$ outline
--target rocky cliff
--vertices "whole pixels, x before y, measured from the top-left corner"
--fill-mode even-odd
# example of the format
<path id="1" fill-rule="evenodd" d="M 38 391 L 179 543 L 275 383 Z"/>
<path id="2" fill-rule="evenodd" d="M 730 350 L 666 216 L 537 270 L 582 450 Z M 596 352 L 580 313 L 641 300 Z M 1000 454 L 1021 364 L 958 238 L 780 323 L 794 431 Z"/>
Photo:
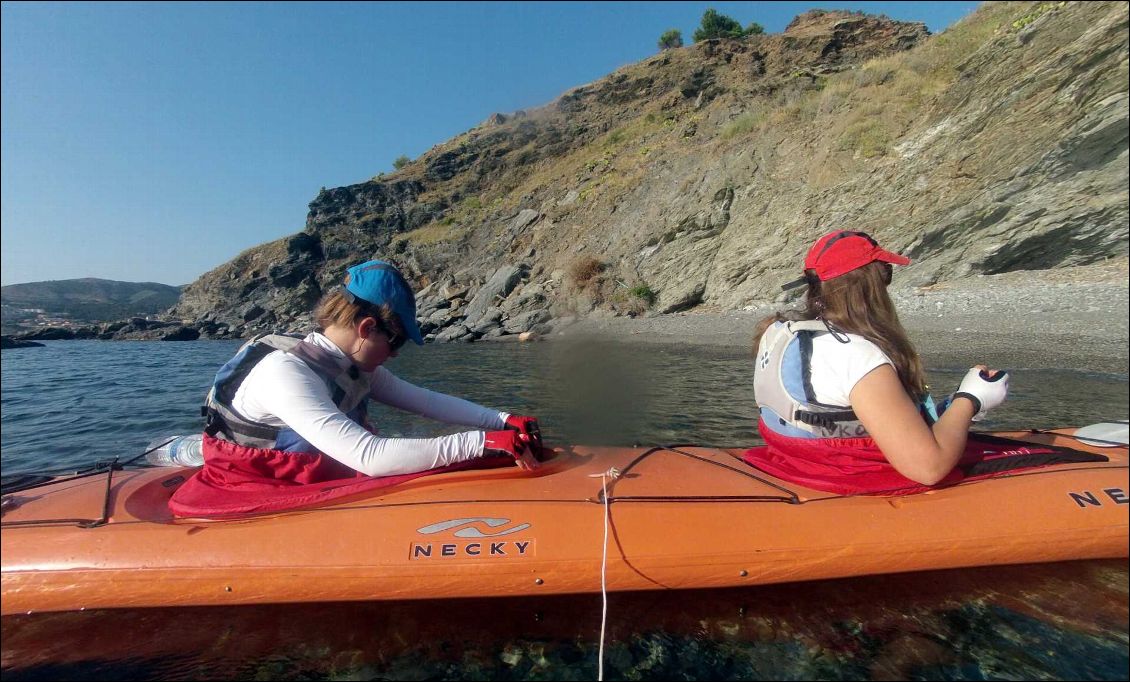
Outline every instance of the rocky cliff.
<path id="1" fill-rule="evenodd" d="M 303 232 L 247 251 L 188 286 L 171 314 L 209 337 L 244 336 L 263 331 L 309 328 L 309 308 L 352 264 L 376 256 L 396 262 L 418 287 L 419 315 L 426 333 L 439 340 L 472 339 L 537 329 L 567 316 L 677 311 L 705 304 L 732 309 L 779 298 L 780 284 L 796 277 L 803 252 L 817 236 L 834 228 L 864 230 L 915 260 L 895 284 L 919 286 L 972 275 L 1090 264 L 1128 252 L 1128 137 L 1127 4 L 1123 2 L 989 3 L 940 35 L 930 36 L 922 25 L 857 14 L 817 11 L 798 16 L 782 34 L 710 41 L 662 53 L 570 91 L 540 109 L 495 115 L 477 127 L 435 147 L 394 174 L 320 192 L 312 202 Z"/>

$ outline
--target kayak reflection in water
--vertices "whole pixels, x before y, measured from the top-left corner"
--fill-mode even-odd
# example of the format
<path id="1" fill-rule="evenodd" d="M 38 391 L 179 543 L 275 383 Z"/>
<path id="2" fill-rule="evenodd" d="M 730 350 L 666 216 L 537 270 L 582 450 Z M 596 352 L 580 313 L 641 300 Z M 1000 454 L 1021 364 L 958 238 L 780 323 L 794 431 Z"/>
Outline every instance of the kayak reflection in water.
<path id="1" fill-rule="evenodd" d="M 425 389 L 400 379 L 383 366 L 409 340 L 422 345 L 413 292 L 399 271 L 386 262 L 374 260 L 349 268 L 342 285 L 324 296 L 313 313 L 320 329 L 301 340 L 284 336 L 266 336 L 249 342 L 221 369 L 207 399 L 203 468 L 176 492 L 170 506 L 177 515 L 208 515 L 289 508 L 401 481 L 431 470 L 477 466 L 485 454 L 495 464 L 510 460 L 525 470 L 539 466 L 533 452 L 541 448 L 537 419 L 493 410 L 468 401 Z M 368 423 L 366 406 L 369 399 L 447 423 L 473 427 L 477 430 L 432 438 L 384 438 Z"/>
<path id="2" fill-rule="evenodd" d="M 888 290 L 894 265 L 909 265 L 909 258 L 882 249 L 874 239 L 862 232 L 836 231 L 819 238 L 806 255 L 803 278 L 784 287 L 807 285 L 805 310 L 771 316 L 760 323 L 753 343 L 756 350 L 755 397 L 761 411 L 759 429 L 768 446 L 757 450 L 753 463 L 774 475 L 826 491 L 860 493 L 953 482 L 963 475 L 954 467 L 975 454 L 966 446 L 971 423 L 1005 400 L 1008 390 L 1008 373 L 978 365 L 968 371 L 957 392 L 937 407 L 929 394 L 922 362 L 900 323 Z"/>

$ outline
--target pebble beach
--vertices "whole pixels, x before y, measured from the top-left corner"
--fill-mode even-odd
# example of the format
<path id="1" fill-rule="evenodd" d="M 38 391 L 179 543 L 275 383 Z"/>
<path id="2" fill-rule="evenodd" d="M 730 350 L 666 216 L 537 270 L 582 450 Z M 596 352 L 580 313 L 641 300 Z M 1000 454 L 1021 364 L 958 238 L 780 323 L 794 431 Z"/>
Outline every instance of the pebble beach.
<path id="1" fill-rule="evenodd" d="M 897 273 L 891 291 L 902 321 L 928 367 L 958 369 L 981 363 L 1004 369 L 1062 369 L 1128 375 L 1130 262 L 1125 256 L 1090 265 L 1038 271 L 1017 271 L 996 275 L 979 275 L 923 287 L 899 287 Z M 634 342 L 717 346 L 749 349 L 756 322 L 783 306 L 764 305 L 737 311 L 724 311 L 704 306 L 683 313 L 636 317 L 591 317 L 553 331 L 552 340 L 591 336 L 630 339 Z"/>

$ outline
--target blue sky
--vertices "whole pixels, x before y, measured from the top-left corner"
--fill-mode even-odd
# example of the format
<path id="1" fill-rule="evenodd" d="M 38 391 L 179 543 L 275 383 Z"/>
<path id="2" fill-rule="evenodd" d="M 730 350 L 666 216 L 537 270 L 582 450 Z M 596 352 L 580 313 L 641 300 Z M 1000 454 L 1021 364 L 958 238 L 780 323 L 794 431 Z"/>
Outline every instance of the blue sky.
<path id="1" fill-rule="evenodd" d="M 401 153 L 412 157 L 498 113 L 539 106 L 570 89 L 655 53 L 657 37 L 668 28 L 680 28 L 687 43 L 705 8 L 713 7 L 745 24 L 754 21 L 777 33 L 797 14 L 813 7 L 857 9 L 902 20 L 924 21 L 935 34 L 977 8 L 976 2 L 807 2 L 302 3 L 2 3 L 2 39 L 0 248 L 2 284 L 83 277 L 185 284 L 250 247 L 302 230 L 308 205 L 320 188 L 357 183 L 386 170 Z"/>

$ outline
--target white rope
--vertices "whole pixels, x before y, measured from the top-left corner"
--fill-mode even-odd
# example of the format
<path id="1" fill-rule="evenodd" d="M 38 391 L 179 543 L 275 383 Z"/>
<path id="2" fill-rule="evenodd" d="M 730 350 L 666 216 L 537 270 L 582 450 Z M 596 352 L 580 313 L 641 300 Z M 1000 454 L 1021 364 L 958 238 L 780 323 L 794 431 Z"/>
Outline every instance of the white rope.
<path id="1" fill-rule="evenodd" d="M 602 614 L 598 655 L 598 682 L 603 682 L 603 666 L 605 635 L 608 609 L 606 576 L 609 522 L 610 518 L 609 503 L 609 498 L 607 490 L 607 481 L 617 479 L 620 475 L 619 470 L 613 467 L 599 474 L 592 474 L 588 477 L 594 478 L 598 476 L 602 478 L 602 484 L 604 508 L 604 534 L 601 573 L 602 603 Z"/>

